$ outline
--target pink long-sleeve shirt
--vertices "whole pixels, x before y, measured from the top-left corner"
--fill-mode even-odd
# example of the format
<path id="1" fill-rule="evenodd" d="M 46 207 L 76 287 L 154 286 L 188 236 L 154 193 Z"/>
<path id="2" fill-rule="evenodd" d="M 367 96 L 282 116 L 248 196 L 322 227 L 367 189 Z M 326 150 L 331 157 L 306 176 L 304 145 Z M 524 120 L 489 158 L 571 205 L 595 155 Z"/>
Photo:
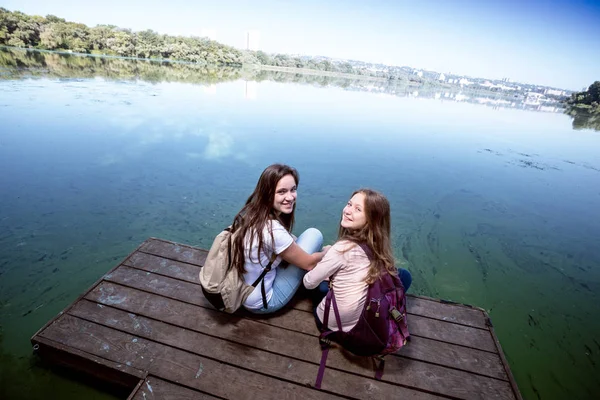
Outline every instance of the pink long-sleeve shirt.
<path id="1" fill-rule="evenodd" d="M 370 262 L 364 251 L 357 244 L 347 241 L 336 242 L 314 269 L 305 274 L 303 281 L 305 287 L 309 289 L 316 288 L 324 279 L 332 277 L 332 284 L 341 319 L 343 332 L 351 329 L 357 324 L 365 303 L 368 290 L 368 286 L 365 280 L 369 268 Z M 331 306 L 328 327 L 332 330 L 339 330 L 333 309 Z M 324 320 L 325 299 L 317 306 L 317 314 L 320 320 Z"/>

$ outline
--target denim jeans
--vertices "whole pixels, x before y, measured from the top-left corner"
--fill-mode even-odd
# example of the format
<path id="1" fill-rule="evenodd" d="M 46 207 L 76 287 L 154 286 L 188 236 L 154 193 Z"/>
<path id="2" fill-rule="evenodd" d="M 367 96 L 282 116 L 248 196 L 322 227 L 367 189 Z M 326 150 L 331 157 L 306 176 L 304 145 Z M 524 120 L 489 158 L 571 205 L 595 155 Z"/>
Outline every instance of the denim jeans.
<path id="1" fill-rule="evenodd" d="M 307 271 L 293 265 L 290 265 L 285 268 L 276 268 L 276 276 L 273 283 L 273 293 L 267 304 L 267 308 L 262 307 L 259 309 L 247 309 L 248 311 L 258 314 L 263 314 L 272 313 L 279 310 L 287 304 L 292 298 L 302 283 L 303 278 Z M 309 228 L 297 238 L 296 244 L 302 248 L 307 253 L 312 254 L 322 249 L 323 237 L 320 231 L 314 228 Z"/>

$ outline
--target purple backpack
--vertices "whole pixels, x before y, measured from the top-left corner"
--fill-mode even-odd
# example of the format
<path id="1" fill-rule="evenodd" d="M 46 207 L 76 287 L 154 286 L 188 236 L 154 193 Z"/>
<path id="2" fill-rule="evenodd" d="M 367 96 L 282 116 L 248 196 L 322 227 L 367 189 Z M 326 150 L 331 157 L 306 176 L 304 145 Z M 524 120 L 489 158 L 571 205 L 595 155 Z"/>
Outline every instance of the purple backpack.
<path id="1" fill-rule="evenodd" d="M 375 378 L 380 380 L 383 374 L 384 364 L 383 356 L 397 351 L 406 344 L 409 335 L 406 318 L 406 303 L 405 290 L 398 276 L 393 276 L 385 272 L 378 280 L 369 285 L 366 302 L 358 322 L 350 331 L 345 332 L 341 330 L 341 321 L 330 279 L 330 288 L 326 297 L 323 326 L 319 338 L 322 350 L 322 357 L 315 387 L 320 388 L 325 368 L 327 356 L 331 343 L 334 342 L 356 355 L 363 356 L 373 356 L 379 361 L 376 371 Z M 329 315 L 332 305 L 339 331 L 332 331 L 328 329 Z M 364 244 L 359 244 L 371 260 L 372 251 Z"/>

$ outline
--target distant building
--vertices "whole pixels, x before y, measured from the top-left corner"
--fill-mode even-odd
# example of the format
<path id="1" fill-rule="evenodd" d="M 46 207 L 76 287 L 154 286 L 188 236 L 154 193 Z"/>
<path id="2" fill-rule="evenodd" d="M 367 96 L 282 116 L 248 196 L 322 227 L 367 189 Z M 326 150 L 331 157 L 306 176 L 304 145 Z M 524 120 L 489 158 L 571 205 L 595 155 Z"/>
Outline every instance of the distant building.
<path id="1" fill-rule="evenodd" d="M 529 105 L 540 105 L 543 100 L 545 99 L 543 94 L 538 93 L 534 92 L 528 92 L 524 100 L 524 104 Z"/>
<path id="2" fill-rule="evenodd" d="M 443 82 L 444 80 L 445 82 L 446 76 L 442 73 L 440 73 L 439 77 L 438 75 L 438 80 Z"/>
<path id="3" fill-rule="evenodd" d="M 552 89 L 545 89 L 544 94 L 549 95 L 560 96 L 562 96 L 566 95 L 566 92 L 562 90 Z"/>
<path id="4" fill-rule="evenodd" d="M 415 70 L 413 73 L 419 77 L 422 77 L 423 76 L 423 72 L 421 71 Z"/>
<path id="5" fill-rule="evenodd" d="M 260 32 L 257 30 L 250 30 L 246 32 L 245 42 L 246 46 L 245 46 L 247 50 L 257 51 L 260 47 Z"/>
<path id="6" fill-rule="evenodd" d="M 462 85 L 470 85 L 474 82 L 471 82 L 465 78 L 463 78 L 459 80 L 459 84 Z"/>

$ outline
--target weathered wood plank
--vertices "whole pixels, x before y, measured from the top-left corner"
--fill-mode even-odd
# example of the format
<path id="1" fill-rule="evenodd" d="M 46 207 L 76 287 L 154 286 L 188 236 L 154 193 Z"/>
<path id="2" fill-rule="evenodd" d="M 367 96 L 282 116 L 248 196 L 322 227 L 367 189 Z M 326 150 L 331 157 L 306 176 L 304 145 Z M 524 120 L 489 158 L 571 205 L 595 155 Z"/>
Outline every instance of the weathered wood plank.
<path id="1" fill-rule="evenodd" d="M 136 252 L 123 263 L 124 265 L 143 270 L 171 277 L 177 279 L 197 284 L 199 284 L 199 273 L 201 269 L 199 266 L 181 262 L 175 261 L 157 256 L 141 252 Z"/>
<path id="2" fill-rule="evenodd" d="M 139 316 L 128 318 L 128 313 L 108 306 L 99 308 L 96 303 L 83 300 L 71 310 L 70 314 L 86 320 L 118 329 L 128 333 L 207 357 L 252 370 L 271 376 L 309 386 L 313 384 L 318 370 L 317 365 L 226 340 L 222 338 L 205 335 L 192 330 Z M 326 391 L 354 398 L 388 398 L 396 396 L 412 399 L 439 399 L 439 397 L 422 392 L 401 387 L 387 383 L 338 371 L 332 370 L 321 388 Z M 139 329 L 143 326 L 150 329 Z"/>
<path id="3" fill-rule="evenodd" d="M 445 304 L 434 299 L 430 299 L 423 297 L 407 296 L 407 306 L 410 314 L 413 314 L 441 320 L 480 328 L 487 329 L 485 314 L 480 310 L 476 308 L 470 308 L 466 306 L 457 304 Z"/>
<path id="4" fill-rule="evenodd" d="M 278 400 L 282 398 L 315 399 L 325 399 L 338 396 L 331 394 L 272 378 L 250 371 L 245 370 L 139 337 L 125 333 L 69 315 L 64 315 L 43 333 L 59 342 L 96 355 L 102 355 L 120 363 L 129 363 L 138 368 L 147 370 L 151 375 L 197 389 L 215 396 L 229 398 L 257 398 Z M 109 343 L 115 347 L 107 354 L 105 345 Z M 123 346 L 127 342 L 130 346 Z M 228 384 L 224 384 L 225 377 Z"/>
<path id="5" fill-rule="evenodd" d="M 148 376 L 142 383 L 136 391 L 132 393 L 129 399 L 134 400 L 189 400 L 216 399 L 218 398 L 177 384 L 166 381 L 154 376 Z"/>
<path id="6" fill-rule="evenodd" d="M 285 329 L 279 329 L 254 320 L 229 315 L 205 308 L 106 282 L 85 296 L 90 300 L 113 306 L 128 312 L 134 312 L 150 318 L 159 319 L 171 324 L 226 339 L 238 343 L 317 364 L 320 360 L 320 350 L 316 337 Z M 477 375 L 473 375 L 467 372 L 400 357 L 389 357 L 386 363 L 385 381 L 432 392 L 466 398 L 512 398 L 509 382 Z M 369 377 L 373 375 L 371 360 L 363 357 L 357 357 L 338 351 L 331 351 L 327 366 Z"/>
<path id="7" fill-rule="evenodd" d="M 183 301 L 193 304 L 212 308 L 197 285 L 191 283 L 170 278 L 149 272 L 145 272 L 125 266 L 121 267 L 105 277 L 106 280 Z M 462 345 L 482 350 L 496 352 L 496 346 L 488 330 L 484 330 L 476 328 L 418 316 L 410 316 L 409 321 L 411 334 L 454 344 Z M 306 315 L 301 314 L 305 312 L 292 309 L 284 312 L 258 317 L 254 317 L 268 324 L 287 328 L 310 334 L 317 333 L 315 325 L 306 323 Z"/>
<path id="8" fill-rule="evenodd" d="M 41 332 L 40 336 L 73 348 L 117 363 L 117 368 L 123 365 L 139 370 L 146 371 L 156 356 L 152 349 L 147 347 L 145 342 L 140 342 L 135 337 L 110 329 L 100 329 L 94 324 L 83 323 L 77 318 L 64 314 L 51 326 Z"/>
<path id="9" fill-rule="evenodd" d="M 496 354 L 456 345 L 441 342 L 423 337 L 413 336 L 409 344 L 398 352 L 399 355 L 417 360 L 425 361 L 492 377 L 504 380 L 509 380 L 501 361 L 500 357 Z"/>
<path id="10" fill-rule="evenodd" d="M 144 243 L 139 249 L 139 251 L 182 262 L 188 263 L 200 266 L 204 265 L 208 251 L 189 246 L 160 239 L 152 238 Z"/>
<path id="11" fill-rule="evenodd" d="M 57 365 L 70 368 L 104 382 L 108 382 L 111 385 L 131 389 L 141 380 L 145 378 L 146 372 L 121 363 L 117 363 L 84 351 L 79 350 L 74 348 L 38 335 L 32 339 L 32 344 L 34 345 L 36 353 L 45 360 Z"/>

